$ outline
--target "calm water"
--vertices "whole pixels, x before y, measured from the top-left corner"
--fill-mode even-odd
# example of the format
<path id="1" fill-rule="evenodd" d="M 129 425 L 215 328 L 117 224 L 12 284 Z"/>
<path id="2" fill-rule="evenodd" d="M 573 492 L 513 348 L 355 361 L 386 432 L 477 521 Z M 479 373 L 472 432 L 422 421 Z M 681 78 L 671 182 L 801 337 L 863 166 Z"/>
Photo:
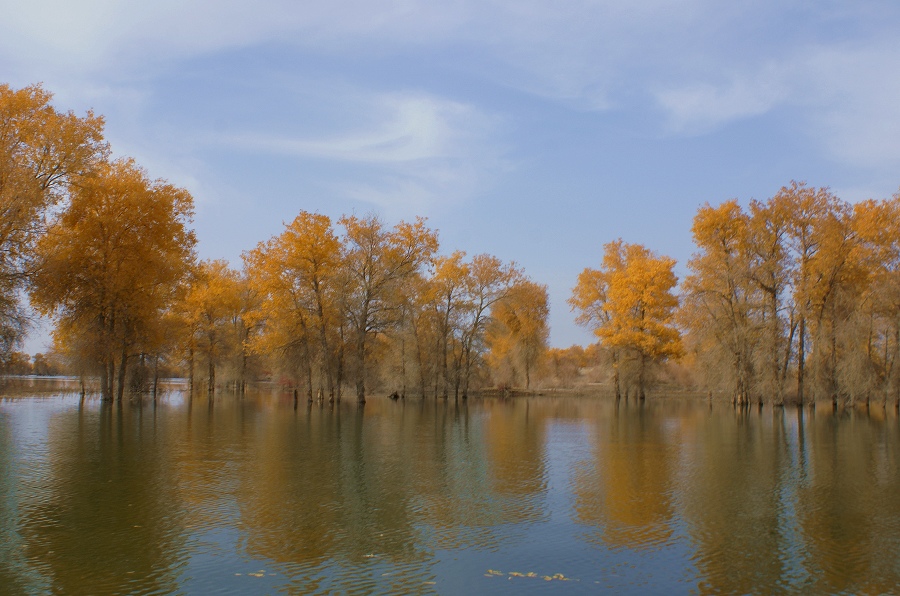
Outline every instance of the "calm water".
<path id="1" fill-rule="evenodd" d="M 0 400 L 0 593 L 120 594 L 125 593 L 444 593 L 596 592 L 665 593 L 900 593 L 900 432 L 894 411 L 833 415 L 823 410 L 799 418 L 796 410 L 738 413 L 729 407 L 667 400 L 619 407 L 591 398 L 539 398 L 469 403 L 371 400 L 361 413 L 351 402 L 338 408 L 294 407 L 290 396 L 260 395 L 187 401 L 176 390 L 154 403 L 107 406 L 72 395 Z"/>

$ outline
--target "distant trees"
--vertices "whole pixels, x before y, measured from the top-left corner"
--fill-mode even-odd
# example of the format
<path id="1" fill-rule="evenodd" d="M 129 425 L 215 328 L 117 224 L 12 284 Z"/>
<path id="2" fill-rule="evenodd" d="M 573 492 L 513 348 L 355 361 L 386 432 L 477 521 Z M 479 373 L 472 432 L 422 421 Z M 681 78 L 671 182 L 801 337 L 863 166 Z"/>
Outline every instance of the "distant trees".
<path id="1" fill-rule="evenodd" d="M 364 402 L 369 387 L 379 383 L 379 377 L 400 396 L 415 385 L 421 395 L 466 397 L 474 371 L 484 367 L 489 325 L 498 320 L 506 321 L 509 346 L 513 346 L 526 371 L 525 383 L 546 346 L 546 289 L 529 283 L 517 269 L 485 254 L 468 260 L 463 252 L 437 257 L 438 237 L 421 219 L 388 227 L 376 216 L 340 218 L 340 235 L 327 216 L 301 212 L 282 234 L 260 244 L 244 256 L 250 283 L 261 299 L 255 315 L 260 330 L 249 344 L 255 353 L 271 355 L 281 369 L 302 380 L 308 400 L 318 396 L 339 400 L 345 378 L 353 384 L 358 402 Z M 499 308 L 507 308 L 500 320 L 496 315 Z M 533 289 L 530 303 L 525 297 L 528 288 Z"/>
<path id="2" fill-rule="evenodd" d="M 243 281 L 239 272 L 229 267 L 228 263 L 222 260 L 208 260 L 198 264 L 176 307 L 181 311 L 183 318 L 181 322 L 186 328 L 193 361 L 197 359 L 206 363 L 208 395 L 215 392 L 217 366 L 223 362 L 232 359 L 242 345 L 241 329 Z"/>

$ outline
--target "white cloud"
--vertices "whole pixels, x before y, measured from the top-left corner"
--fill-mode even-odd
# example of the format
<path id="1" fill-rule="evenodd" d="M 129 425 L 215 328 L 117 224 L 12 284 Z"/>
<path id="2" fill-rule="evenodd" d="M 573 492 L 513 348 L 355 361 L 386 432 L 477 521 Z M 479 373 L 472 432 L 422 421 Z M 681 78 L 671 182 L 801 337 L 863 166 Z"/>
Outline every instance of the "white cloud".
<path id="1" fill-rule="evenodd" d="M 337 195 L 374 204 L 398 214 L 407 215 L 441 203 L 455 203 L 467 199 L 481 185 L 485 185 L 499 171 L 508 167 L 494 138 L 500 128 L 498 120 L 468 105 L 420 94 L 392 94 L 373 97 L 358 93 L 352 100 L 342 99 L 347 108 L 346 120 L 364 122 L 353 130 L 343 130 L 319 137 L 290 136 L 257 132 L 216 134 L 207 138 L 206 143 L 219 146 L 226 145 L 238 151 L 261 152 L 295 158 L 302 161 L 321 160 L 342 162 L 346 178 L 323 182 Z"/>
<path id="2" fill-rule="evenodd" d="M 768 66 L 751 75 L 738 74 L 732 76 L 725 82 L 719 85 L 704 82 L 658 92 L 657 100 L 667 114 L 670 130 L 681 133 L 702 133 L 734 120 L 763 114 L 789 99 L 791 94 L 790 84 L 778 66 Z"/>
<path id="3" fill-rule="evenodd" d="M 801 48 L 780 61 L 732 74 L 723 82 L 697 82 L 673 87 L 656 92 L 657 101 L 667 116 L 670 130 L 680 133 L 703 133 L 733 121 L 764 114 L 773 110 L 784 108 L 794 115 L 801 129 L 836 160 L 856 167 L 876 168 L 900 165 L 900 80 L 891 73 L 900 72 L 900 44 L 893 40 L 883 41 L 874 40 L 868 43 Z"/>
<path id="4" fill-rule="evenodd" d="M 379 121 L 371 123 L 369 129 L 336 134 L 325 138 L 294 138 L 253 133 L 249 134 L 227 135 L 222 139 L 233 146 L 298 156 L 364 162 L 393 162 L 398 163 L 452 156 L 463 142 L 486 122 L 486 118 L 470 107 L 459 103 L 421 96 L 389 96 L 378 98 L 372 103 L 366 102 L 363 110 L 378 115 Z"/>

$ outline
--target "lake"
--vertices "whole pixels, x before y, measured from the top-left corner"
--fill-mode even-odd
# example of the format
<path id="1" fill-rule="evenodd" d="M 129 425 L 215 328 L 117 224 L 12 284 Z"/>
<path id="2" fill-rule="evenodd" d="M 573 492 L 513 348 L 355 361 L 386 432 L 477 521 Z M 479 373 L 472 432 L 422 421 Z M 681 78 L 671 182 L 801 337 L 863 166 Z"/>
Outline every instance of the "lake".
<path id="1" fill-rule="evenodd" d="M 554 592 L 595 593 L 900 593 L 900 430 L 895 412 L 776 409 L 737 411 L 729 405 L 659 398 L 641 405 L 588 397 L 393 401 L 375 396 L 360 410 L 351 399 L 335 407 L 305 404 L 275 390 L 188 400 L 175 385 L 159 399 L 108 405 L 63 391 L 34 386 L 16 391 L 6 388 L 0 401 L 0 593 L 121 594 L 491 593 Z"/>

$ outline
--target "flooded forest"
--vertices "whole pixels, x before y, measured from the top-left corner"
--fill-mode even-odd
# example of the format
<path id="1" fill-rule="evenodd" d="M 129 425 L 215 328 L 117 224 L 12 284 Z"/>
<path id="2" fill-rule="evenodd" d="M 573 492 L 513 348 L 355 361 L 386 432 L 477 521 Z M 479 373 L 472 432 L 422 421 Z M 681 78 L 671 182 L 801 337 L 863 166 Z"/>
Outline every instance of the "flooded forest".
<path id="1" fill-rule="evenodd" d="M 40 84 L 19 89 L 0 84 L 0 366 L 5 374 L 67 374 L 81 379 L 83 391 L 97 392 L 106 400 L 120 400 L 130 392 L 157 392 L 161 378 L 186 378 L 190 394 L 228 389 L 243 393 L 250 382 L 268 380 L 309 401 L 365 400 L 370 395 L 464 399 L 475 393 L 585 390 L 641 400 L 651 391 L 686 391 L 741 406 L 827 403 L 832 406 L 900 407 L 900 196 L 849 203 L 825 189 L 792 180 L 770 199 L 701 205 L 691 228 L 696 249 L 679 281 L 674 260 L 642 245 L 614 239 L 588 260 L 565 306 L 597 339 L 588 347 L 549 348 L 549 290 L 516 263 L 446 248 L 424 218 L 390 223 L 375 214 L 332 217 L 302 210 L 276 235 L 243 252 L 241 264 L 198 258 L 191 193 L 152 176 L 132 159 L 115 156 L 104 136 L 104 117 L 59 110 Z M 53 323 L 53 350 L 33 357 L 20 351 L 32 310 Z"/>

